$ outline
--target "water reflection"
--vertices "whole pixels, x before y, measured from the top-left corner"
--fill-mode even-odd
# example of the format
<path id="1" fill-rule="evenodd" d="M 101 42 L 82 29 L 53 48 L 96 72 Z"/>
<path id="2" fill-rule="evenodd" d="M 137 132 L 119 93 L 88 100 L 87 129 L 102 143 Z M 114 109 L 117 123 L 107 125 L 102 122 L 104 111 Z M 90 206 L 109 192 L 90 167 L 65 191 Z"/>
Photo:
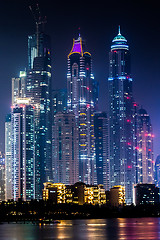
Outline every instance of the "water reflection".
<path id="1" fill-rule="evenodd" d="M 41 225 L 41 226 L 29 224 L 4 224 L 0 225 L 0 240 L 33 240 L 66 239 L 74 239 L 78 240 L 85 239 L 99 240 L 103 239 L 112 240 L 145 240 L 156 240 L 160 239 L 160 218 L 134 218 L 126 219 L 128 218 L 120 218 L 116 219 L 101 219 L 79 220 L 62 220 L 60 224 L 46 225 Z"/>

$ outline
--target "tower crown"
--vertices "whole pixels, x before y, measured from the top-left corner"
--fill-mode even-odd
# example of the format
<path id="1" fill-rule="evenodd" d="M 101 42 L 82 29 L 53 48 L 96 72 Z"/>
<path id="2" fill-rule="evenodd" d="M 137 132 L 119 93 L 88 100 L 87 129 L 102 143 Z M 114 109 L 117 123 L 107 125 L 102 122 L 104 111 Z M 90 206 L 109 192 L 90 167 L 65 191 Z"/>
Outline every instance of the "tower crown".
<path id="1" fill-rule="evenodd" d="M 113 44 L 111 46 L 111 50 L 119 50 L 123 49 L 124 50 L 128 50 L 129 48 L 128 44 L 127 46 L 127 41 L 125 37 L 121 35 L 120 29 L 120 25 L 118 29 L 118 34 L 112 41 Z"/>
<path id="2" fill-rule="evenodd" d="M 84 43 L 80 35 L 80 33 L 78 39 L 73 39 L 73 43 L 72 48 L 68 56 L 68 57 L 72 54 L 77 53 L 81 55 L 82 57 L 85 53 L 89 53 L 87 54 L 92 55 L 88 52 L 84 52 L 85 47 L 84 44 Z"/>

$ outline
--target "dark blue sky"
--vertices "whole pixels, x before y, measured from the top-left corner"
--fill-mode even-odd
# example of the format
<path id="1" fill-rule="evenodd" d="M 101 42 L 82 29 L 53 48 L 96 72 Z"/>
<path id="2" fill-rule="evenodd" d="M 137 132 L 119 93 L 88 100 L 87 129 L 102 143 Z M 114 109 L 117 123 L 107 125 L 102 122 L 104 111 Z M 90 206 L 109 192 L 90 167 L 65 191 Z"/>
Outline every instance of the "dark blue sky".
<path id="1" fill-rule="evenodd" d="M 133 92 L 136 102 L 143 106 L 147 111 L 150 114 L 155 136 L 154 144 L 155 154 L 155 158 L 160 152 L 160 57 L 160 19 L 158 1 L 153 0 L 151 1 L 116 0 L 112 1 L 66 1 L 40 0 L 39 3 L 42 14 L 47 16 L 46 33 L 50 34 L 52 38 L 53 84 L 53 88 L 60 88 L 66 86 L 67 61 L 67 56 L 72 46 L 72 38 L 77 36 L 79 26 L 81 29 L 81 35 L 86 40 L 87 48 L 91 52 L 93 60 L 93 70 L 95 77 L 100 82 L 100 95 L 99 99 L 100 105 L 100 109 L 105 110 L 107 103 L 107 88 L 108 66 L 108 54 L 112 39 L 117 35 L 118 29 L 118 25 L 121 25 L 121 32 L 126 38 L 130 47 L 131 57 L 131 64 L 133 83 Z M 5 115 L 10 111 L 11 99 L 11 78 L 17 76 L 20 70 L 23 70 L 27 65 L 27 35 L 34 33 L 35 29 L 34 21 L 28 6 L 38 1 L 13 0 L 15 1 L 6 0 L 1 2 L 0 13 L 0 149 L 4 150 L 4 123 Z"/>

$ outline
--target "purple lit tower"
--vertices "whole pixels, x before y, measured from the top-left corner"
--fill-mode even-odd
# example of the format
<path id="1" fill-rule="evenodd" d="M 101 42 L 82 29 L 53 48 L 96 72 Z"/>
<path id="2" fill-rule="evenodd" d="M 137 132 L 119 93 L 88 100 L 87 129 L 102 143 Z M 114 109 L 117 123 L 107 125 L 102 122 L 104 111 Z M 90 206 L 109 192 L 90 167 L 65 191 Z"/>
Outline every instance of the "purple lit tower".
<path id="1" fill-rule="evenodd" d="M 77 40 L 73 39 L 73 45 L 71 51 L 68 56 L 68 63 L 67 86 L 67 103 L 68 111 L 73 111 L 75 115 L 79 138 L 79 150 L 78 148 L 79 156 L 79 181 L 81 181 L 88 184 L 92 184 L 96 183 L 96 173 L 95 154 L 94 131 L 94 122 L 93 115 L 98 99 L 98 85 L 93 76 L 92 71 L 92 65 L 91 54 L 85 50 L 85 46 L 83 41 L 80 35 Z"/>

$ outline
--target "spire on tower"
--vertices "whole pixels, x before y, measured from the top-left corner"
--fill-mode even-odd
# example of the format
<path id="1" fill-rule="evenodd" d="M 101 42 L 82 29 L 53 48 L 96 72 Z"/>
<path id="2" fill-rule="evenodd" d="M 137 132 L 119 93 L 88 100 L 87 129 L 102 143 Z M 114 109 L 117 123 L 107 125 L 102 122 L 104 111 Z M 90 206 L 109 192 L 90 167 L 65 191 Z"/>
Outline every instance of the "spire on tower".
<path id="1" fill-rule="evenodd" d="M 78 28 L 79 36 L 80 38 L 81 36 L 80 31 L 80 27 Z"/>
<path id="2" fill-rule="evenodd" d="M 118 35 L 121 35 L 120 28 L 120 24 L 118 27 Z"/>

